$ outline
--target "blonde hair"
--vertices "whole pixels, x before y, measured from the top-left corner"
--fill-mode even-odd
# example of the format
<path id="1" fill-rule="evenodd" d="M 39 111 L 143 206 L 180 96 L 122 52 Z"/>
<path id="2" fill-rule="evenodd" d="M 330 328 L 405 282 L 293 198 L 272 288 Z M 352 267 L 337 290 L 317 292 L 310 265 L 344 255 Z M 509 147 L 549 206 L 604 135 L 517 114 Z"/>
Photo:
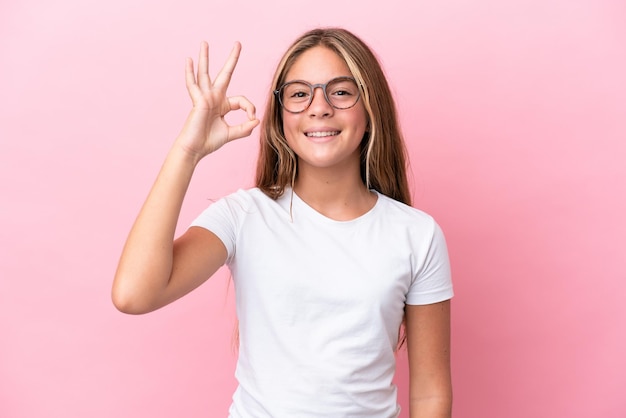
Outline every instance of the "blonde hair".
<path id="1" fill-rule="evenodd" d="M 283 194 L 286 186 L 293 186 L 297 175 L 297 157 L 287 144 L 283 129 L 281 106 L 273 91 L 278 89 L 285 81 L 286 75 L 300 55 L 304 52 L 316 46 L 323 46 L 337 53 L 346 63 L 350 71 L 362 90 L 361 98 L 368 116 L 368 129 L 361 144 L 361 176 L 366 186 L 410 206 L 411 200 L 407 177 L 407 162 L 405 145 L 400 130 L 394 101 L 382 68 L 372 50 L 360 39 L 349 31 L 339 28 L 321 28 L 306 32 L 291 45 L 282 58 L 275 73 L 272 83 L 272 92 L 269 97 L 262 123 L 260 138 L 260 151 L 257 164 L 256 185 L 271 198 L 276 199 Z"/>

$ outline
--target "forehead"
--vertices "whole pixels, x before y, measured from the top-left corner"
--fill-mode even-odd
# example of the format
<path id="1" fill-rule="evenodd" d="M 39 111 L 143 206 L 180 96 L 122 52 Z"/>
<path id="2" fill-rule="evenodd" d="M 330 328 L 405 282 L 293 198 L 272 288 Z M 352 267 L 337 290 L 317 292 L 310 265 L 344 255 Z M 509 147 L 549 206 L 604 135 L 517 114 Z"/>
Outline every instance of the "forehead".
<path id="1" fill-rule="evenodd" d="M 289 70 L 286 75 L 286 81 L 295 80 L 303 80 L 312 83 L 324 83 L 333 78 L 341 76 L 353 76 L 345 62 L 337 53 L 326 47 L 322 46 L 317 46 L 303 52 L 295 61 Z"/>

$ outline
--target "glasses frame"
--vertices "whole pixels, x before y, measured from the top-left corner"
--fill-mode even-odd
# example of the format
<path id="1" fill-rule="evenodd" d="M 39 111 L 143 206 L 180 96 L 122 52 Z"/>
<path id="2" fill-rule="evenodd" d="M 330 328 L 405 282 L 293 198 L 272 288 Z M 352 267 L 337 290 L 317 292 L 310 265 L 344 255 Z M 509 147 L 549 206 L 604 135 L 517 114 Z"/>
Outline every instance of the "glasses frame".
<path id="1" fill-rule="evenodd" d="M 296 114 L 306 111 L 310 106 L 314 97 L 315 89 L 321 88 L 324 98 L 329 105 L 335 109 L 342 110 L 350 109 L 356 105 L 360 99 L 361 95 L 361 85 L 353 77 L 345 76 L 339 76 L 341 77 L 336 77 L 324 83 L 311 84 L 303 80 L 292 80 L 281 85 L 278 89 L 273 91 L 274 94 L 277 98 L 282 108 L 289 113 Z M 337 81 L 338 80 L 348 80 L 352 81 L 356 84 L 358 91 L 358 95 L 353 105 L 344 108 L 336 106 L 329 100 L 326 89 L 329 84 Z M 295 83 L 299 83 L 309 86 L 311 93 L 308 102 L 304 108 L 299 111 L 292 111 L 286 108 L 282 101 L 281 93 L 285 87 Z"/>

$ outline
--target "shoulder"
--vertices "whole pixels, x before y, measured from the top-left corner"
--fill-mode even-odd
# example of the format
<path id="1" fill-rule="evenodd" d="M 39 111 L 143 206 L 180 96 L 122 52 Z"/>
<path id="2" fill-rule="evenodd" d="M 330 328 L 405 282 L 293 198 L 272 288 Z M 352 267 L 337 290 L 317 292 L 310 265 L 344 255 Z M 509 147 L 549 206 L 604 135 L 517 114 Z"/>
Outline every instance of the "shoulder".
<path id="1" fill-rule="evenodd" d="M 210 207 L 215 206 L 223 206 L 230 207 L 234 210 L 243 209 L 244 211 L 256 206 L 266 205 L 274 201 L 259 189 L 255 187 L 256 188 L 240 189 L 225 196 L 219 199 L 210 205 Z"/>
<path id="2" fill-rule="evenodd" d="M 402 225 L 411 228 L 416 228 L 424 230 L 433 230 L 438 228 L 436 221 L 431 215 L 421 210 L 398 201 L 380 193 L 378 193 L 380 211 L 380 215 L 392 223 Z"/>
<path id="3" fill-rule="evenodd" d="M 289 215 L 290 198 L 286 193 L 277 199 L 273 199 L 257 187 L 246 189 L 240 189 L 220 199 L 212 204 L 205 212 L 212 213 L 224 213 L 233 218 L 239 219 L 239 221 L 258 219 L 271 219 L 277 217 L 282 219 Z"/>
<path id="4" fill-rule="evenodd" d="M 227 250 L 229 261 L 232 256 L 241 231 L 245 225 L 259 225 L 259 219 L 270 218 L 273 208 L 277 206 L 274 201 L 257 188 L 240 189 L 213 202 L 192 222 L 190 226 L 198 226 L 213 232 L 222 242 Z"/>
<path id="5" fill-rule="evenodd" d="M 235 219 L 239 218 L 253 207 L 255 203 L 255 198 L 259 199 L 254 189 L 240 189 L 236 191 L 211 202 L 191 225 L 206 227 L 215 223 L 222 223 L 229 219 Z"/>
<path id="6" fill-rule="evenodd" d="M 443 231 L 433 216 L 424 211 L 408 205 L 381 194 L 379 194 L 378 224 L 389 233 L 394 235 L 397 243 L 406 242 L 414 251 L 446 246 L 446 239 Z"/>

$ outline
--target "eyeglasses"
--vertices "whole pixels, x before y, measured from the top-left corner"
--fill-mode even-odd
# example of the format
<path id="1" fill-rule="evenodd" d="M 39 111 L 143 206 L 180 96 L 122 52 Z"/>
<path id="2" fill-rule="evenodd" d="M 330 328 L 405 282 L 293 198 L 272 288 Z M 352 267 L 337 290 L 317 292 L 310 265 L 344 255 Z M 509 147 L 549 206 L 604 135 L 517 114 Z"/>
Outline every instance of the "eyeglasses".
<path id="1" fill-rule="evenodd" d="M 306 110 L 311 104 L 314 94 L 315 89 L 319 87 L 323 91 L 326 102 L 336 109 L 347 109 L 353 107 L 358 101 L 360 97 L 360 89 L 355 79 L 351 77 L 337 77 L 324 84 L 311 84 L 307 82 L 299 80 L 291 81 L 284 84 L 274 92 L 283 108 L 290 113 L 300 113 Z"/>

